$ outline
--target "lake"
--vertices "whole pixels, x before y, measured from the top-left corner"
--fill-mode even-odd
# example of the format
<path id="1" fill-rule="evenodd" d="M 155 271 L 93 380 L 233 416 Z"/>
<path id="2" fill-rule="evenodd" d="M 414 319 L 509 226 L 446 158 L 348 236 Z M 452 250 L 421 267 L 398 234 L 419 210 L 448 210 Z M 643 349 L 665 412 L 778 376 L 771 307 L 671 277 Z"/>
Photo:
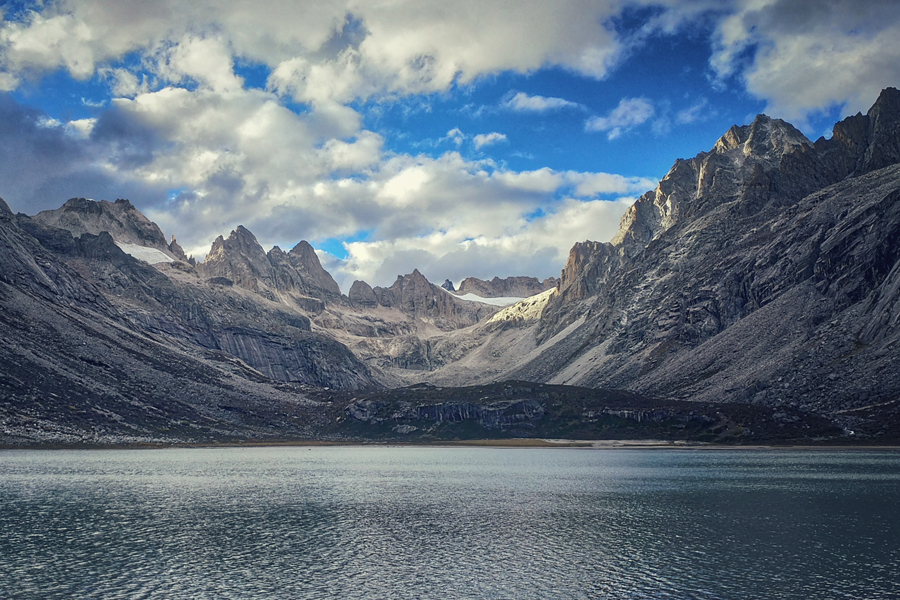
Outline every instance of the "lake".
<path id="1" fill-rule="evenodd" d="M 900 599 L 900 451 L 750 450 L 618 450 L 375 447 L 288 447 L 270 448 L 0 452 L 0 598 L 34 598 L 561 599 Z"/>

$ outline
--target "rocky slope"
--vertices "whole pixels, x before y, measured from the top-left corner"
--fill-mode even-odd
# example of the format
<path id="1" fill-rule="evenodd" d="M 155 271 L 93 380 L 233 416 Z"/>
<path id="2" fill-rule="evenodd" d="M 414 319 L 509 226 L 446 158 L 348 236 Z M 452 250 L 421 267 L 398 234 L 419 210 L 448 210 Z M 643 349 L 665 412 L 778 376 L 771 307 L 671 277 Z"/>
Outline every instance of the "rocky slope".
<path id="1" fill-rule="evenodd" d="M 835 435 L 812 414 L 840 425 L 848 439 L 900 440 L 900 228 L 900 91 L 886 89 L 869 111 L 836 124 L 832 138 L 810 141 L 788 123 L 760 115 L 752 124 L 730 129 L 709 152 L 676 163 L 666 177 L 628 210 L 613 241 L 576 243 L 557 283 L 526 278 L 463 281 L 459 291 L 488 297 L 538 294 L 505 309 L 462 300 L 414 271 L 382 289 L 357 280 L 345 297 L 305 241 L 286 253 L 277 247 L 267 253 L 243 226 L 214 242 L 206 262 L 195 264 L 129 203 L 77 199 L 33 217 L 14 215 L 0 201 L 0 436 L 8 440 L 188 440 L 315 436 L 455 436 L 461 432 L 616 435 L 571 406 L 553 407 L 529 392 L 511 399 L 496 385 L 447 396 L 418 387 L 407 393 L 382 391 L 418 382 L 457 387 L 511 380 L 628 390 L 636 395 L 622 405 L 605 396 L 597 411 L 661 410 L 668 432 L 691 421 L 687 401 L 727 417 L 720 432 L 697 427 L 695 440 L 735 430 L 749 442 L 790 430 L 794 439 Z M 583 394 L 569 390 L 566 402 L 588 402 Z M 750 408 L 721 409 L 720 401 Z"/>
<path id="2" fill-rule="evenodd" d="M 509 365 L 503 376 L 539 381 L 628 389 L 648 394 L 701 401 L 721 400 L 792 406 L 834 416 L 850 428 L 876 435 L 900 417 L 900 371 L 897 274 L 900 269 L 900 140 L 900 92 L 888 88 L 866 115 L 855 115 L 836 125 L 833 139 L 810 142 L 789 124 L 760 115 L 750 126 L 732 128 L 710 151 L 677 163 L 654 191 L 644 195 L 623 217 L 621 228 L 611 243 L 576 243 L 562 272 L 558 291 L 526 336 L 534 335 L 534 347 L 524 359 Z"/>

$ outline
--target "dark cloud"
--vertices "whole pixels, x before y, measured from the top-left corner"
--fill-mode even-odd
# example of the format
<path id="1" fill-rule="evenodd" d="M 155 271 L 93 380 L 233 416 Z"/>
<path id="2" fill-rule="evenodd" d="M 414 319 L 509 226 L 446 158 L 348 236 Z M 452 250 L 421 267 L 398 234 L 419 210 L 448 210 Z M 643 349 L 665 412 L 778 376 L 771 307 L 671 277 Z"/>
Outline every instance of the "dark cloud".
<path id="1" fill-rule="evenodd" d="M 152 163 L 158 153 L 166 150 L 169 145 L 151 128 L 143 124 L 131 113 L 113 106 L 99 117 L 91 132 L 90 139 L 93 144 L 101 147 L 111 163 L 123 169 L 135 169 Z"/>
<path id="2" fill-rule="evenodd" d="M 101 199 L 129 198 L 136 206 L 147 205 L 164 194 L 164 190 L 151 187 L 120 177 L 99 166 L 96 160 L 112 137 L 109 131 L 100 139 L 79 139 L 63 126 L 48 119 L 46 115 L 35 109 L 23 106 L 7 94 L 0 94 L 0 197 L 4 197 L 14 211 L 34 214 L 43 210 L 57 208 L 69 198 L 78 196 Z"/>

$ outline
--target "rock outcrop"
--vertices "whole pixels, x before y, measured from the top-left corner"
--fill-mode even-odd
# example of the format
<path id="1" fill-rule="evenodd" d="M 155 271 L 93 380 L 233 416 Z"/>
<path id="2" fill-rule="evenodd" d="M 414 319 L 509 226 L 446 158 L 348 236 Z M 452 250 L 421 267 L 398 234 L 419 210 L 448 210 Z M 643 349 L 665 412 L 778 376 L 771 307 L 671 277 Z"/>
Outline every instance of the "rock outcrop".
<path id="1" fill-rule="evenodd" d="M 497 307 L 459 300 L 442 288 L 429 282 L 417 269 L 410 274 L 399 277 L 389 288 L 375 287 L 372 291 L 380 306 L 397 308 L 405 314 L 417 319 L 427 320 L 443 330 L 453 330 L 474 324 L 497 311 Z"/>
<path id="2" fill-rule="evenodd" d="M 207 278 L 227 278 L 236 285 L 274 301 L 285 295 L 304 310 L 312 312 L 322 312 L 326 300 L 337 301 L 341 299 L 340 287 L 323 268 L 313 248 L 305 241 L 299 242 L 288 254 L 276 246 L 266 253 L 253 234 L 243 226 L 239 226 L 226 238 L 218 236 L 200 269 Z"/>
<path id="3" fill-rule="evenodd" d="M 112 203 L 104 200 L 96 201 L 83 198 L 71 198 L 59 209 L 44 211 L 31 218 L 40 224 L 65 230 L 77 237 L 85 233 L 97 235 L 103 232 L 109 233 L 116 242 L 149 247 L 168 253 L 170 248 L 162 232 L 157 225 L 148 219 L 126 199 L 119 199 Z"/>
<path id="4" fill-rule="evenodd" d="M 512 297 L 525 298 L 541 293 L 556 286 L 559 281 L 555 278 L 547 278 L 542 281 L 534 277 L 517 276 L 504 278 L 495 277 L 491 280 L 487 281 L 472 277 L 465 278 L 461 283 L 457 293 L 461 295 L 470 293 L 485 298 Z"/>

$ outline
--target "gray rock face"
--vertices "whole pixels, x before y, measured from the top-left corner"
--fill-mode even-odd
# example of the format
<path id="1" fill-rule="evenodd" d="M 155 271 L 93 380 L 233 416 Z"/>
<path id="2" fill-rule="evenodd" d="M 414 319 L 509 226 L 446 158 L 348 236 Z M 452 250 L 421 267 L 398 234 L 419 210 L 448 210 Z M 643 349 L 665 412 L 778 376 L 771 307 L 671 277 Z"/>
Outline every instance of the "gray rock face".
<path id="1" fill-rule="evenodd" d="M 59 209 L 42 212 L 32 218 L 43 225 L 64 229 L 76 237 L 86 233 L 97 235 L 103 232 L 109 233 L 115 241 L 155 248 L 166 252 L 170 249 L 161 230 L 134 207 L 128 200 L 119 199 L 112 203 L 104 200 L 96 201 L 80 198 L 71 198 Z"/>
<path id="2" fill-rule="evenodd" d="M 534 277 L 517 276 L 505 278 L 494 277 L 491 281 L 487 281 L 472 277 L 466 278 L 461 282 L 458 293 L 463 294 L 472 293 L 483 298 L 516 297 L 524 298 L 532 296 L 557 286 L 558 280 L 555 278 L 548 278 L 542 281 Z"/>
<path id="3" fill-rule="evenodd" d="M 619 231 L 610 242 L 629 258 L 640 252 L 653 240 L 682 220 L 695 220 L 724 204 L 737 202 L 741 214 L 752 215 L 768 206 L 786 206 L 821 188 L 841 181 L 848 176 L 864 174 L 900 161 L 900 91 L 887 87 L 865 116 L 858 114 L 835 125 L 832 140 L 821 138 L 813 143 L 791 125 L 783 121 L 760 115 L 748 126 L 734 126 L 717 142 L 713 149 L 689 160 L 678 160 L 656 189 L 643 195 L 623 216 Z"/>
<path id="4" fill-rule="evenodd" d="M 185 254 L 183 249 L 177 242 L 174 235 L 173 235 L 168 246 L 169 250 L 175 258 L 184 262 L 190 262 L 190 259 Z"/>
<path id="5" fill-rule="evenodd" d="M 340 288 L 331 276 L 323 269 L 313 248 L 305 241 L 301 241 L 287 254 L 276 246 L 266 253 L 253 234 L 241 225 L 226 239 L 220 236 L 213 242 L 211 249 L 201 269 L 206 277 L 224 277 L 231 280 L 238 286 L 258 294 L 274 302 L 282 295 L 289 295 L 292 301 L 304 310 L 317 313 L 322 311 L 326 300 L 336 301 L 341 299 Z"/>
<path id="6" fill-rule="evenodd" d="M 380 306 L 396 308 L 415 319 L 424 319 L 433 322 L 438 328 L 449 331 L 474 324 L 497 311 L 497 307 L 459 300 L 445 290 L 429 282 L 417 269 L 410 274 L 398 277 L 394 284 L 388 288 L 375 287 L 372 291 Z"/>
<path id="7" fill-rule="evenodd" d="M 340 297 L 341 293 L 339 286 L 332 277 L 322 266 L 315 251 L 307 241 L 300 241 L 287 255 L 289 262 L 300 276 L 300 289 L 306 290 L 318 295 L 317 297 Z"/>
<path id="8" fill-rule="evenodd" d="M 76 307 L 84 313 L 73 323 L 56 325 L 63 339 L 85 319 L 103 320 L 133 336 L 146 336 L 198 357 L 210 352 L 230 355 L 265 379 L 339 388 L 362 388 L 374 384 L 370 370 L 356 359 L 346 347 L 327 336 L 312 331 L 308 317 L 257 295 L 231 291 L 233 280 L 218 275 L 205 282 L 191 265 L 179 262 L 152 267 L 122 252 L 108 232 L 73 237 L 68 231 L 45 225 L 45 220 L 13 215 L 0 209 L 0 280 L 50 306 Z M 267 256 L 252 253 L 252 235 L 244 230 L 229 240 L 251 256 L 243 264 L 233 259 L 228 273 L 238 276 L 259 273 L 258 267 Z M 115 369 L 116 360 L 110 356 L 108 363 Z"/>
<path id="9" fill-rule="evenodd" d="M 349 291 L 349 300 L 353 306 L 369 308 L 375 308 L 378 304 L 378 300 L 372 288 L 365 281 L 355 280 Z"/>
<path id="10" fill-rule="evenodd" d="M 627 389 L 649 394 L 699 400 L 751 401 L 841 415 L 854 428 L 863 406 L 882 403 L 872 414 L 899 408 L 892 403 L 900 394 L 900 371 L 890 366 L 899 362 L 898 275 L 900 268 L 900 165 L 876 167 L 900 158 L 896 153 L 900 106 L 897 90 L 886 90 L 866 116 L 853 116 L 836 125 L 834 138 L 811 143 L 786 123 L 759 116 L 751 126 L 733 128 L 708 152 L 688 161 L 679 160 L 654 192 L 643 195 L 622 219 L 622 227 L 611 243 L 587 242 L 573 246 L 556 294 L 541 315 L 534 357 L 507 374 L 520 379 Z"/>
<path id="11" fill-rule="evenodd" d="M 214 242 L 202 266 L 203 273 L 208 277 L 224 277 L 230 279 L 238 286 L 256 293 L 274 285 L 275 273 L 264 250 L 252 233 L 242 226 L 238 226 L 226 239 L 220 235 Z"/>

